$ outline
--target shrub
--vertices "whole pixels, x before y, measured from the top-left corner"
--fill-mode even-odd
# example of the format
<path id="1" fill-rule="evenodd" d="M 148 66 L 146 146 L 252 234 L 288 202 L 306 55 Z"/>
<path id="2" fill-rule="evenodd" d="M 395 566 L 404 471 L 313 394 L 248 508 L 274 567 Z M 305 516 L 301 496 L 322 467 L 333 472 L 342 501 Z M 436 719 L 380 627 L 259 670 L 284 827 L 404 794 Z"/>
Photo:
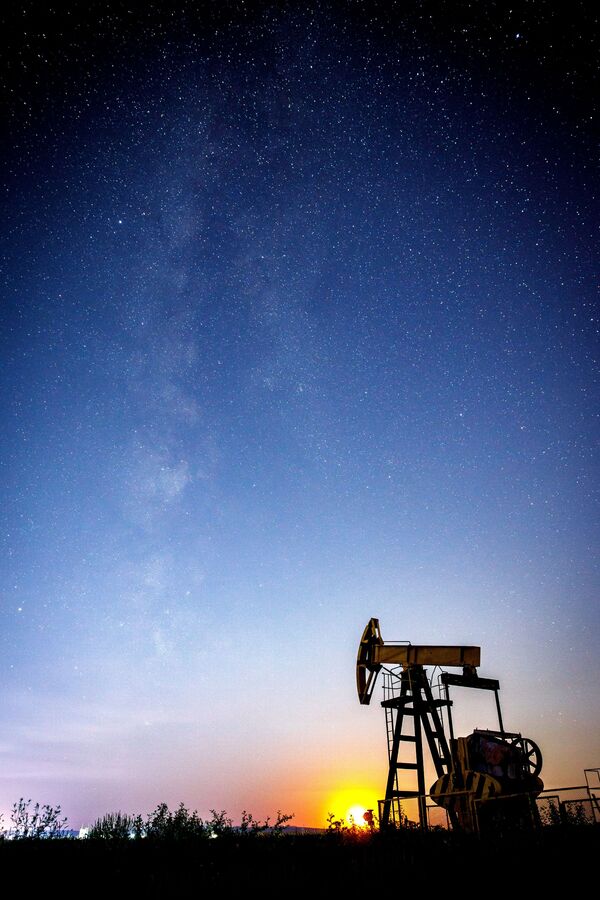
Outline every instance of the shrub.
<path id="1" fill-rule="evenodd" d="M 31 799 L 26 801 L 22 797 L 13 806 L 11 820 L 13 824 L 12 835 L 13 839 L 23 839 L 58 838 L 63 837 L 67 822 L 67 818 L 61 819 L 61 806 L 53 807 L 37 803 L 30 810 Z"/>
<path id="2" fill-rule="evenodd" d="M 87 836 L 90 839 L 97 839 L 119 841 L 127 840 L 132 836 L 141 836 L 136 834 L 136 825 L 139 829 L 139 817 L 134 818 L 119 811 L 115 813 L 108 813 L 96 820 L 90 829 Z"/>
<path id="3" fill-rule="evenodd" d="M 276 836 L 280 835 L 287 827 L 286 823 L 293 818 L 293 814 L 284 814 L 278 811 L 275 823 L 271 826 L 269 817 L 262 823 L 244 810 L 241 817 L 241 822 L 239 828 L 239 832 L 244 835 L 248 834 L 253 835 L 266 832 Z"/>
<path id="4" fill-rule="evenodd" d="M 233 828 L 232 820 L 228 817 L 225 810 L 218 811 L 211 809 L 212 818 L 207 824 L 207 828 L 210 836 L 215 837 L 221 837 L 232 834 L 234 829 Z"/>
<path id="5" fill-rule="evenodd" d="M 271 830 L 271 833 L 277 836 L 283 833 L 283 832 L 287 827 L 287 823 L 294 818 L 294 814 L 284 814 L 278 809 L 276 820 L 274 825 L 270 826 Z"/>
<path id="6" fill-rule="evenodd" d="M 91 839 L 112 840 L 123 840 L 145 838 L 157 841 L 173 841 L 207 839 L 213 837 L 257 835 L 264 832 L 276 836 L 280 835 L 293 816 L 278 811 L 275 822 L 272 826 L 268 817 L 263 823 L 254 818 L 251 813 L 243 811 L 240 826 L 235 826 L 225 811 L 211 810 L 212 818 L 204 823 L 195 809 L 192 813 L 182 803 L 172 812 L 166 803 L 162 803 L 148 815 L 145 824 L 140 816 L 133 817 L 120 812 L 107 814 L 96 821 L 89 831 L 87 837 Z"/>
<path id="7" fill-rule="evenodd" d="M 363 841 L 370 837 L 374 830 L 362 825 L 356 823 L 354 816 L 350 815 L 347 822 L 344 817 L 336 818 L 334 813 L 330 812 L 327 817 L 327 834 L 348 841 Z"/>
<path id="8" fill-rule="evenodd" d="M 166 803 L 159 804 L 155 811 L 148 815 L 144 831 L 146 837 L 162 840 L 177 840 L 199 838 L 203 838 L 207 836 L 205 825 L 196 810 L 190 812 L 182 802 L 174 812 L 170 811 Z"/>

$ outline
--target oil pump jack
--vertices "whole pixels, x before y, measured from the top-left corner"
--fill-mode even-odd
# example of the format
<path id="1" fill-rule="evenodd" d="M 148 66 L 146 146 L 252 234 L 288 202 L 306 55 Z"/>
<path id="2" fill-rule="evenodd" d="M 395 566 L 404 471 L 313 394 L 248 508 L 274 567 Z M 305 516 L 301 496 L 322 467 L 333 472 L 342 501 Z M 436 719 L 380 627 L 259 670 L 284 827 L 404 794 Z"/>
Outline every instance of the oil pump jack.
<path id="1" fill-rule="evenodd" d="M 401 801 L 411 798 L 417 801 L 421 829 L 428 828 L 424 749 L 424 738 L 438 778 L 428 791 L 431 799 L 446 810 L 453 828 L 471 831 L 489 827 L 500 820 L 527 826 L 538 821 L 535 798 L 544 788 L 539 776 L 542 765 L 541 752 L 535 743 L 517 733 L 505 731 L 498 694 L 499 681 L 479 676 L 480 648 L 476 646 L 413 645 L 408 642 L 392 644 L 382 641 L 378 619 L 372 617 L 364 630 L 358 649 L 356 671 L 357 688 L 360 704 L 369 705 L 379 672 L 384 673 L 384 698 L 382 703 L 386 716 L 389 764 L 385 797 L 379 804 L 380 827 L 384 829 L 401 818 Z M 494 695 L 499 727 L 495 731 L 475 729 L 469 736 L 455 738 L 449 689 L 453 686 L 491 691 Z M 462 675 L 442 671 L 439 679 L 440 695 L 436 698 L 426 666 L 462 668 Z M 416 774 L 416 786 L 408 789 L 401 784 L 404 775 Z M 441 712 L 446 709 L 447 735 Z M 502 803 L 489 803 L 498 798 Z"/>

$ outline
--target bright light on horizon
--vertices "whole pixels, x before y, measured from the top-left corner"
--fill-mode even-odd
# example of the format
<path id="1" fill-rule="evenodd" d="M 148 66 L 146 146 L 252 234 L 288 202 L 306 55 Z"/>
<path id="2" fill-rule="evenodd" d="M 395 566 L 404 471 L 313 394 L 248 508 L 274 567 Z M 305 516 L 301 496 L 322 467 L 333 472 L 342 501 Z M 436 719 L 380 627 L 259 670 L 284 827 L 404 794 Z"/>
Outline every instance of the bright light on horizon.
<path id="1" fill-rule="evenodd" d="M 366 823 L 362 815 L 366 812 L 366 807 L 359 805 L 354 805 L 347 810 L 346 816 L 346 820 L 349 821 L 353 820 L 357 826 L 366 826 Z"/>
<path id="2" fill-rule="evenodd" d="M 374 789 L 362 786 L 341 788 L 333 793 L 328 800 L 327 815 L 333 813 L 335 820 L 344 819 L 347 825 L 353 820 L 357 826 L 366 826 L 363 816 L 366 810 L 371 809 L 377 814 L 377 795 Z"/>

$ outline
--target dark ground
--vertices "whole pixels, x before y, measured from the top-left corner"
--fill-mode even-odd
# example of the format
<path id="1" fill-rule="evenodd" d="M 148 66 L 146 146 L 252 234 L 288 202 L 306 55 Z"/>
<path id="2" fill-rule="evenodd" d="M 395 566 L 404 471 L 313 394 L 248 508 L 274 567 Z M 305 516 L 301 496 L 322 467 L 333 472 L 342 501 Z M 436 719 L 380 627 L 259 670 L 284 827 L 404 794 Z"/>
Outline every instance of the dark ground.
<path id="1" fill-rule="evenodd" d="M 146 840 L 124 842 L 64 840 L 4 841 L 0 846 L 0 862 L 4 884 L 14 879 L 27 895 L 40 890 L 66 896 L 95 889 L 118 896 L 170 896 L 218 891 L 226 896 L 231 892 L 265 896 L 310 891 L 311 896 L 329 894 L 354 896 L 375 891 L 399 891 L 414 887 L 438 890 L 447 888 L 468 893 L 475 889 L 517 889 L 526 885 L 538 889 L 555 888 L 566 879 L 570 891 L 588 883 L 600 846 L 600 826 L 551 829 L 531 834 L 518 833 L 485 839 L 443 832 L 430 833 L 402 832 L 362 838 L 334 835 L 231 836 L 209 840 L 157 842 Z"/>

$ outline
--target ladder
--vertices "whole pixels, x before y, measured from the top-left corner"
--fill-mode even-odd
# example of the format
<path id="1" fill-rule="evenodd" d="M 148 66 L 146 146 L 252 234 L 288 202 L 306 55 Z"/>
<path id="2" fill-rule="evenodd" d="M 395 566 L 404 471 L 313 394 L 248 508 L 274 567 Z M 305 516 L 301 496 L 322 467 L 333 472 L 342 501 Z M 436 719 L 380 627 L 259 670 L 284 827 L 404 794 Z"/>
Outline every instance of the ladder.
<path id="1" fill-rule="evenodd" d="M 403 799 L 417 799 L 420 825 L 423 830 L 428 828 L 423 747 L 423 737 L 427 742 L 438 778 L 452 770 L 450 749 L 445 735 L 439 709 L 451 703 L 448 699 L 434 699 L 426 672 L 422 665 L 408 665 L 399 673 L 394 673 L 389 679 L 387 690 L 384 683 L 384 698 L 382 705 L 386 712 L 389 766 L 385 798 L 380 807 L 380 821 L 382 829 L 390 825 L 390 816 L 396 825 L 395 808 L 401 810 Z M 416 789 L 403 787 L 399 774 L 407 772 L 416 775 Z M 407 730 L 406 725 L 412 720 L 412 730 Z M 415 747 L 409 760 L 409 746 Z"/>

